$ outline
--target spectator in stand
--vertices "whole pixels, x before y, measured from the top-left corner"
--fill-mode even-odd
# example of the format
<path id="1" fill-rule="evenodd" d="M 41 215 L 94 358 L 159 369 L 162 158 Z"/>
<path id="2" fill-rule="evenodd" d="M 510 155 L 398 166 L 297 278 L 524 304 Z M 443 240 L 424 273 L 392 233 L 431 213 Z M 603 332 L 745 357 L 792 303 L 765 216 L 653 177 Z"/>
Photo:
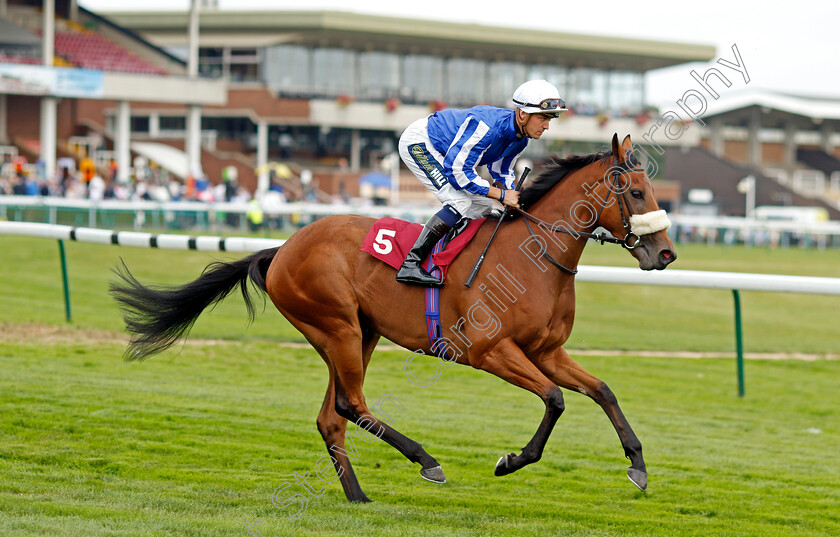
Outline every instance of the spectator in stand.
<path id="1" fill-rule="evenodd" d="M 117 197 L 113 182 L 108 181 L 105 189 L 103 193 L 103 199 L 114 199 Z"/>
<path id="2" fill-rule="evenodd" d="M 37 196 L 40 190 L 38 180 L 34 177 L 27 177 L 25 176 L 23 177 L 25 189 L 25 195 L 32 196 Z"/>
<path id="3" fill-rule="evenodd" d="M 148 184 L 143 180 L 137 182 L 132 199 L 135 200 L 151 200 L 152 198 L 148 190 Z"/>
<path id="4" fill-rule="evenodd" d="M 262 227 L 264 216 L 263 211 L 258 200 L 254 199 L 249 202 L 249 208 L 246 214 L 251 232 L 257 232 Z"/>
<path id="5" fill-rule="evenodd" d="M 98 201 L 104 199 L 105 189 L 106 191 L 106 185 L 104 180 L 99 174 L 95 174 L 88 184 L 88 199 Z"/>
<path id="6" fill-rule="evenodd" d="M 21 196 L 26 195 L 26 176 L 22 173 L 20 173 L 15 176 L 15 180 L 13 181 L 12 194 L 14 195 Z"/>
<path id="7" fill-rule="evenodd" d="M 170 180 L 167 187 L 169 192 L 170 199 L 174 202 L 181 201 L 183 195 L 184 189 L 182 184 L 177 178 L 173 176 Z"/>
<path id="8" fill-rule="evenodd" d="M 35 163 L 36 167 L 36 174 L 35 178 L 36 182 L 41 182 L 46 180 L 46 163 L 40 158 L 38 158 Z"/>
<path id="9" fill-rule="evenodd" d="M 96 173 L 96 166 L 94 162 L 88 157 L 84 157 L 79 164 L 79 170 L 82 177 L 82 181 L 86 184 L 91 180 Z"/>
<path id="10" fill-rule="evenodd" d="M 49 181 L 43 181 L 40 186 L 39 195 L 45 197 L 55 195 L 54 183 Z"/>
<path id="11" fill-rule="evenodd" d="M 72 176 L 68 167 L 62 167 L 60 172 L 59 185 L 59 194 L 63 196 L 66 195 L 69 185 L 72 180 Z"/>
<path id="12" fill-rule="evenodd" d="M 87 191 L 85 183 L 74 178 L 70 182 L 66 191 L 65 192 L 65 197 L 69 199 L 83 199 L 87 197 Z"/>
<path id="13" fill-rule="evenodd" d="M 237 194 L 238 186 L 238 170 L 232 166 L 228 166 L 222 169 L 222 174 L 224 185 L 224 198 L 226 202 L 231 202 Z"/>
<path id="14" fill-rule="evenodd" d="M 282 186 L 273 180 L 276 176 L 272 173 L 269 178 L 271 182 L 268 191 L 263 194 L 260 203 L 266 213 L 267 223 L 271 229 L 282 229 L 284 225 L 283 217 L 280 211 L 282 207 L 287 201 Z"/>
<path id="15" fill-rule="evenodd" d="M 131 199 L 132 193 L 126 185 L 117 182 L 109 181 L 113 188 L 114 196 L 116 199 L 125 201 Z"/>
<path id="16" fill-rule="evenodd" d="M 209 202 L 213 202 L 215 198 L 208 178 L 202 174 L 196 176 L 195 183 L 196 199 L 200 201 Z"/>
<path id="17" fill-rule="evenodd" d="M 4 163 L 0 167 L 0 195 L 10 195 L 12 190 L 11 179 L 12 178 L 11 171 L 14 167 L 10 165 L 10 160 L 8 159 L 8 155 L 4 155 Z"/>

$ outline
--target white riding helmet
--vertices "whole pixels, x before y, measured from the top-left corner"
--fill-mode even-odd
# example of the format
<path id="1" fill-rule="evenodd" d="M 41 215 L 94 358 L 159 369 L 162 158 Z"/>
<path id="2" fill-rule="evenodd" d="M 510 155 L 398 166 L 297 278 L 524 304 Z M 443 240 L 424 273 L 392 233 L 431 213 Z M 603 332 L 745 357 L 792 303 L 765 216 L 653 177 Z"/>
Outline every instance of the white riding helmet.
<path id="1" fill-rule="evenodd" d="M 529 114 L 552 114 L 556 116 L 561 112 L 566 111 L 565 102 L 560 96 L 558 89 L 553 85 L 545 80 L 530 80 L 519 86 L 515 91 L 512 98 L 515 107 L 520 109 Z"/>

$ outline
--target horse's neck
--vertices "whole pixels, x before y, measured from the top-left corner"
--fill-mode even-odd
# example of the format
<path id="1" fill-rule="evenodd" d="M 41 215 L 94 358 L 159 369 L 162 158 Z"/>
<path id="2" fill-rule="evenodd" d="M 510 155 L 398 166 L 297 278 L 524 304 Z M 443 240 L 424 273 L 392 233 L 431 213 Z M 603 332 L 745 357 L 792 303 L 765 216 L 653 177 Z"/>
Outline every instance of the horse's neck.
<path id="1" fill-rule="evenodd" d="M 601 189 L 589 196 L 584 184 L 588 186 L 590 192 L 601 179 L 604 172 L 603 165 L 597 162 L 572 172 L 557 184 L 536 203 L 531 213 L 542 221 L 580 233 L 591 233 L 597 225 L 581 225 L 580 220 L 575 218 L 573 212 L 576 202 L 587 201 L 589 208 L 594 207 L 597 212 L 601 205 L 597 197 Z M 576 268 L 587 241 L 585 237 L 576 238 L 570 234 L 558 232 L 554 236 L 565 248 L 555 245 L 552 249 L 552 241 L 548 241 L 548 253 L 569 268 Z M 580 208 L 583 214 L 587 210 Z"/>

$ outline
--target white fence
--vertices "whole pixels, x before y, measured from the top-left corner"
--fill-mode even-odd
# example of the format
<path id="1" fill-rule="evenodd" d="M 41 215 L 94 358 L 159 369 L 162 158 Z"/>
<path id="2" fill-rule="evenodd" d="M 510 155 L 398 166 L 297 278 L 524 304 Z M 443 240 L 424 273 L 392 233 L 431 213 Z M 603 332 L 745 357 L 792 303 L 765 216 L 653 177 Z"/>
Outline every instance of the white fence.
<path id="1" fill-rule="evenodd" d="M 134 215 L 133 220 L 135 229 L 139 229 L 144 225 L 170 221 L 178 214 L 191 214 L 199 217 L 199 221 L 211 224 L 217 221 L 216 214 L 246 214 L 250 208 L 249 203 L 229 203 L 221 202 L 209 203 L 192 201 L 170 202 L 137 200 L 133 201 L 72 199 L 53 197 L 27 196 L 0 196 L 0 219 L 14 220 L 23 214 L 23 210 L 40 210 L 42 223 L 58 224 L 59 212 L 68 211 L 83 214 L 89 227 L 97 227 L 102 217 L 107 214 L 130 213 Z M 832 241 L 840 246 L 840 221 L 812 222 L 799 222 L 718 216 L 698 216 L 674 214 L 669 216 L 675 227 L 707 233 L 721 231 L 733 232 L 742 239 L 759 235 L 770 236 L 784 234 L 813 237 L 815 243 L 822 248 Z M 262 207 L 266 216 L 296 216 L 304 219 L 336 214 L 355 214 L 378 218 L 389 216 L 422 223 L 439 209 L 433 206 L 400 205 L 388 206 L 306 203 L 281 203 Z M 164 215 L 161 219 L 150 218 L 150 214 Z"/>
<path id="2" fill-rule="evenodd" d="M 630 268 L 581 265 L 576 280 L 585 282 L 670 286 L 738 290 L 840 295 L 840 278 L 742 273 L 669 269 L 662 271 L 646 271 Z M 0 222 L 0 235 L 17 235 L 125 246 L 171 249 L 238 252 L 248 253 L 282 245 L 285 240 L 244 237 L 218 237 L 119 231 L 46 224 L 11 222 Z"/>
<path id="3" fill-rule="evenodd" d="M 744 396 L 742 333 L 739 290 L 840 295 L 840 278 L 702 271 L 671 269 L 660 271 L 644 271 L 631 268 L 579 265 L 576 280 L 584 282 L 670 286 L 732 290 L 735 302 L 735 321 L 739 395 Z M 16 235 L 56 239 L 60 241 L 63 254 L 63 240 L 69 240 L 126 246 L 208 251 L 249 252 L 280 246 L 286 241 L 275 239 L 266 239 L 242 237 L 220 237 L 159 234 L 125 231 L 117 231 L 44 224 L 0 221 L 0 235 Z M 65 306 L 69 322 L 70 318 L 69 288 L 67 282 L 65 261 L 62 254 L 62 267 L 65 285 Z"/>
<path id="4" fill-rule="evenodd" d="M 57 224 L 59 212 L 69 212 L 84 213 L 90 227 L 94 227 L 105 214 L 132 213 L 136 228 L 138 223 L 155 222 L 148 214 L 164 214 L 163 220 L 168 221 L 179 214 L 191 214 L 197 216 L 199 221 L 211 223 L 217 221 L 216 214 L 233 214 L 246 215 L 251 208 L 248 203 L 207 202 L 191 201 L 167 202 L 140 200 L 125 201 L 113 200 L 92 201 L 85 199 L 71 199 L 56 197 L 24 196 L 0 196 L 0 219 L 14 219 L 25 210 L 41 210 L 43 223 Z M 296 202 L 266 205 L 260 206 L 267 217 L 279 216 L 318 217 L 336 214 L 355 214 L 378 218 L 390 216 L 416 222 L 425 221 L 439 209 L 431 206 L 368 206 L 360 205 Z"/>

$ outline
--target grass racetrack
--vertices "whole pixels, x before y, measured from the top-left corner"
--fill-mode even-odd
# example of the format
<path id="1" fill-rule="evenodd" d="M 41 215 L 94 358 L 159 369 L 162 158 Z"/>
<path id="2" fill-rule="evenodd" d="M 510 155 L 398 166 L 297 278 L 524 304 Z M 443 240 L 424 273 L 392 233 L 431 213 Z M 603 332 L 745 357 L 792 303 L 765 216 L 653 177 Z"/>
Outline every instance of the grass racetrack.
<path id="1" fill-rule="evenodd" d="M 734 360 L 636 356 L 578 356 L 579 363 L 610 385 L 644 446 L 650 481 L 647 494 L 639 491 L 625 478 L 627 462 L 609 421 L 597 405 L 580 394 L 566 392 L 566 408 L 540 462 L 500 479 L 492 475 L 497 457 L 520 449 L 534 433 L 544 411 L 538 398 L 489 375 L 462 367 L 446 368 L 436 384 L 422 389 L 406 379 L 402 365 L 409 351 L 380 349 L 374 356 L 364 387 L 369 405 L 388 394 L 403 405 L 384 404 L 396 428 L 421 443 L 442 465 L 449 482 L 440 486 L 421 480 L 418 468 L 382 442 L 357 442 L 356 472 L 373 505 L 348 505 L 338 482 L 324 483 L 315 476 L 316 463 L 326 452 L 314 423 L 326 384 L 326 369 L 319 357 L 270 305 L 249 328 L 241 299 L 233 297 L 198 320 L 189 343 L 140 364 L 122 363 L 123 339 L 118 311 L 107 295 L 109 272 L 121 256 L 143 282 L 181 283 L 194 279 L 208 262 L 226 254 L 162 251 L 67 243 L 74 321 L 64 322 L 57 246 L 53 240 L 0 236 L 0 533 L 4 536 L 428 535 L 783 536 L 840 535 L 840 463 L 837 459 L 840 362 L 837 325 L 838 297 L 743 292 L 746 352 L 809 353 L 813 360 L 750 360 L 747 364 L 747 398 L 737 399 Z M 731 292 L 579 283 L 576 327 L 568 349 L 731 352 L 734 345 Z M 679 245 L 675 268 L 840 276 L 840 251 L 746 249 Z M 588 247 L 583 263 L 631 266 L 633 261 L 619 249 Z M 271 503 L 273 492 L 278 504 L 298 493 L 302 501 L 280 509 Z M 307 473 L 311 492 L 294 481 Z"/>

